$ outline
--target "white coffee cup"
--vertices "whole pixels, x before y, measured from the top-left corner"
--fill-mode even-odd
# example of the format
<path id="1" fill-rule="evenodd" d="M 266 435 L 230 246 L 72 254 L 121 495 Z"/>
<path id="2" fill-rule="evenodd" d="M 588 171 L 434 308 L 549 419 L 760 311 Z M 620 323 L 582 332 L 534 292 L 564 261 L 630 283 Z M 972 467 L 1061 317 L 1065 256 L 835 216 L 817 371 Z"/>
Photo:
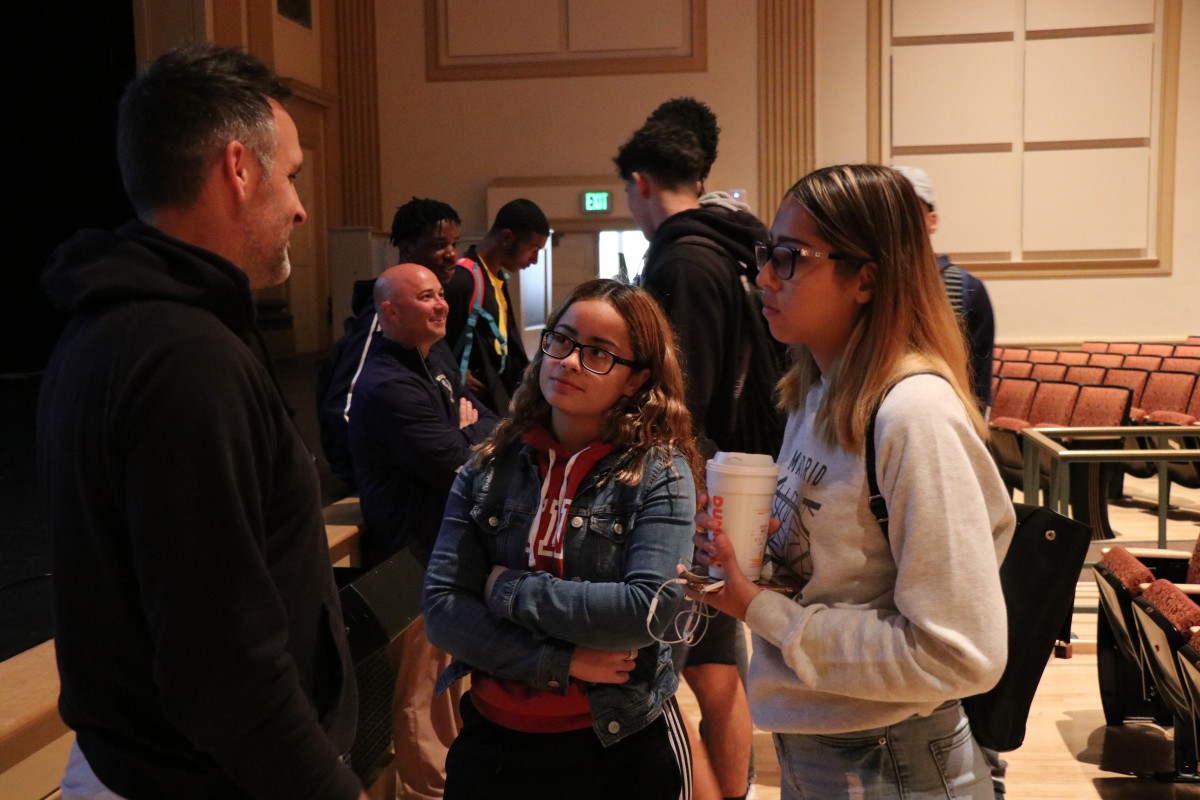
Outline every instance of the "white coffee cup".
<path id="1" fill-rule="evenodd" d="M 724 532 L 733 545 L 737 563 L 749 580 L 759 580 L 766 546 L 771 507 L 778 476 L 778 467 L 769 455 L 728 452 L 719 452 L 707 462 L 707 489 L 709 496 L 708 514 L 713 520 L 709 534 L 710 539 L 715 531 Z M 708 571 L 712 577 L 724 579 L 725 574 L 721 568 L 711 564 Z"/>

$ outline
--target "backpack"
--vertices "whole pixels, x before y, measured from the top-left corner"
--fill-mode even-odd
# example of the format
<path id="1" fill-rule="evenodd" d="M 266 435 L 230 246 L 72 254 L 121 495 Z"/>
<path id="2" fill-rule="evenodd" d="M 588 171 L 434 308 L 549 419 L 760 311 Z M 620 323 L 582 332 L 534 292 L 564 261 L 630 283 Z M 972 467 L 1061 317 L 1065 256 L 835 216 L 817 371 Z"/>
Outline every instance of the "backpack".
<path id="1" fill-rule="evenodd" d="M 735 269 L 743 300 L 743 325 L 736 357 L 735 373 L 729 415 L 723 431 L 708 431 L 709 437 L 718 432 L 725 441 L 740 436 L 743 447 L 777 456 L 783 438 L 784 418 L 775 407 L 772 395 L 751 398 L 744 393 L 748 381 L 755 386 L 773 386 L 784 373 L 787 365 L 787 348 L 772 337 L 762 313 L 761 297 L 755 285 L 755 275 L 748 265 L 739 260 L 717 242 L 705 236 L 690 234 L 678 238 L 674 243 L 697 245 L 721 254 Z M 758 407 L 749 407 L 754 402 Z"/>
<path id="2" fill-rule="evenodd" d="M 501 357 L 500 372 L 505 368 L 507 357 L 506 339 L 501 334 L 496 319 L 482 306 L 485 293 L 485 278 L 480 264 L 469 258 L 462 258 L 457 263 L 458 267 L 467 270 L 472 277 L 474 286 L 470 303 L 470 310 L 465 327 L 452 347 L 452 351 L 458 360 L 461 381 L 466 385 L 466 378 L 469 367 L 469 363 L 475 340 L 475 330 L 480 316 L 487 322 L 496 341 L 500 343 L 503 353 Z"/>
<path id="3" fill-rule="evenodd" d="M 983 747 L 1000 752 L 1015 750 L 1023 743 L 1031 704 L 1045 667 L 1058 642 L 1068 643 L 1075 590 L 1091 539 L 1091 527 L 1043 507 L 1014 503 L 1017 521 L 1013 537 L 1000 569 L 1000 581 L 1006 606 L 1008 646 L 1006 666 L 998 683 L 990 691 L 961 700 L 975 739 Z M 869 419 L 864 445 L 870 510 L 877 520 L 885 539 L 889 539 L 887 506 L 877 482 L 874 443 L 877 407 Z"/>

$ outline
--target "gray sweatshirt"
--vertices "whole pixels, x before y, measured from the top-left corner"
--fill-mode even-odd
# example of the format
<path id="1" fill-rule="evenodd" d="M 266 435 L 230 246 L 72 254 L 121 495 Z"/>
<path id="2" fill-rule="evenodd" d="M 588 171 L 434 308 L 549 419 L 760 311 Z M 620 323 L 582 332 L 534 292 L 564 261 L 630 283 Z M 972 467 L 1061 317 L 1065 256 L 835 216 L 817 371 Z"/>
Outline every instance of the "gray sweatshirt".
<path id="1" fill-rule="evenodd" d="M 755 725 L 772 732 L 836 733 L 886 726 L 915 715 L 927 715 L 944 701 L 984 692 L 997 682 L 1006 659 L 1006 620 L 998 570 L 1016 523 L 1011 502 L 989 454 L 970 423 L 960 400 L 946 381 L 934 375 L 916 375 L 899 382 L 880 406 L 875 433 L 877 468 L 890 519 L 890 541 L 884 537 L 869 508 L 863 455 L 825 446 L 814 430 L 815 413 L 827 386 L 818 383 L 808 395 L 804 409 L 790 416 L 779 461 L 781 470 L 773 511 L 783 526 L 769 543 L 768 556 L 777 571 L 792 572 L 804 585 L 796 598 L 764 591 L 749 606 L 745 620 L 754 633 L 748 692 Z"/>

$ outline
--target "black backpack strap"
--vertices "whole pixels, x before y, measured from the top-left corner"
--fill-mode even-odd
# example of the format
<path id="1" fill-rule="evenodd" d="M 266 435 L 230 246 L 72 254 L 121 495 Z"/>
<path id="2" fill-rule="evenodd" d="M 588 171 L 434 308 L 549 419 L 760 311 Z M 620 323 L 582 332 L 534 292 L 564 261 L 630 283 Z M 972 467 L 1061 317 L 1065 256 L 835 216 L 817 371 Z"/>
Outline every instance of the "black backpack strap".
<path id="1" fill-rule="evenodd" d="M 875 425 L 879 407 L 872 410 L 867 426 L 865 446 L 865 463 L 866 477 L 869 489 L 868 504 L 880 527 L 885 539 L 890 539 L 888 526 L 889 520 L 887 507 L 878 484 L 876 473 L 874 438 Z"/>

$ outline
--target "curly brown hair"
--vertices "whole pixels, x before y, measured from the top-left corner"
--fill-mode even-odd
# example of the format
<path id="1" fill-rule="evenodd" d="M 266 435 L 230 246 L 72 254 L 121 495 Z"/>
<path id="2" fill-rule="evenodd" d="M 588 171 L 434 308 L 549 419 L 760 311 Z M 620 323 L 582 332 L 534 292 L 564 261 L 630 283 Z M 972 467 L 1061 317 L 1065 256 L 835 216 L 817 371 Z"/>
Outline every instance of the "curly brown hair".
<path id="1" fill-rule="evenodd" d="M 550 316 L 545 327 L 552 331 L 572 304 L 585 300 L 601 300 L 610 304 L 627 323 L 635 361 L 649 371 L 649 376 L 635 395 L 615 404 L 607 413 L 601 431 L 601 440 L 613 444 L 622 454 L 615 475 L 619 481 L 632 485 L 640 481 L 647 454 L 658 447 L 669 462 L 672 448 L 683 454 L 692 472 L 698 490 L 702 487 L 703 465 L 693 434 L 691 416 L 685 404 L 684 381 L 673 334 L 658 304 L 642 289 L 613 280 L 597 279 L 580 284 Z M 532 428 L 539 425 L 549 428 L 551 409 L 540 388 L 540 373 L 544 355 L 539 349 L 512 397 L 511 413 L 476 450 L 475 466 L 482 466 L 493 460 L 497 453 Z"/>

